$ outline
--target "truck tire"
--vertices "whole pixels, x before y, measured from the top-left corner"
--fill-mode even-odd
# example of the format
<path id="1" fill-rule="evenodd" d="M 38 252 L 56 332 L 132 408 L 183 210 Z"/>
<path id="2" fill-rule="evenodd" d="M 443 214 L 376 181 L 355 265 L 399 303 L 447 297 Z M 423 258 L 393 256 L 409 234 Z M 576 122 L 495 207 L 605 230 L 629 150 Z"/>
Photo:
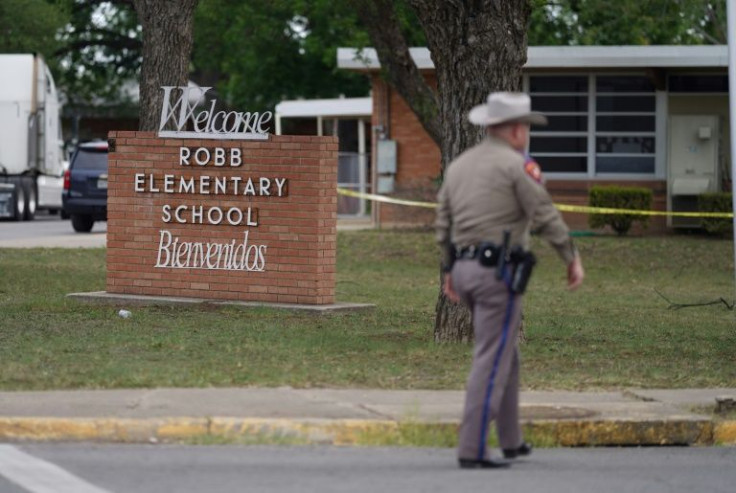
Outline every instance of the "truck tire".
<path id="1" fill-rule="evenodd" d="M 12 220 L 17 221 L 22 221 L 25 214 L 26 197 L 25 199 L 25 189 L 21 182 L 15 182 L 15 189 L 13 195 L 13 205 L 14 203 Z"/>
<path id="2" fill-rule="evenodd" d="M 23 220 L 29 221 L 34 219 L 37 208 L 37 197 L 35 184 L 32 179 L 23 179 L 22 184 L 25 195 L 25 205 L 23 215 Z"/>
<path id="3" fill-rule="evenodd" d="M 94 221 L 91 215 L 81 214 L 72 214 L 71 217 L 72 226 L 76 232 L 90 232 L 93 226 Z"/>

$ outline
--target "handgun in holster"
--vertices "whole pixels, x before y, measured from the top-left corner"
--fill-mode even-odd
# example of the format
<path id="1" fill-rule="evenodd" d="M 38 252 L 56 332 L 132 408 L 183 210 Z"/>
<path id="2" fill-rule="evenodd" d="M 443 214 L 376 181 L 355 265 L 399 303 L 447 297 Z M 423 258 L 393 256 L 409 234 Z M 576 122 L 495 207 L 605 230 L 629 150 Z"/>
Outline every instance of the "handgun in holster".
<path id="1" fill-rule="evenodd" d="M 525 291 L 537 260 L 533 253 L 525 250 L 518 246 L 510 250 L 510 231 L 506 230 L 503 234 L 503 242 L 499 249 L 495 275 L 497 280 L 503 279 L 507 265 L 511 264 L 513 268 L 509 289 L 516 294 L 523 294 Z"/>
<path id="2" fill-rule="evenodd" d="M 513 293 L 520 294 L 524 293 L 534 268 L 537 262 L 536 256 L 531 251 L 525 251 L 520 247 L 516 247 L 511 253 L 510 257 L 514 266 L 513 274 L 509 288 Z"/>

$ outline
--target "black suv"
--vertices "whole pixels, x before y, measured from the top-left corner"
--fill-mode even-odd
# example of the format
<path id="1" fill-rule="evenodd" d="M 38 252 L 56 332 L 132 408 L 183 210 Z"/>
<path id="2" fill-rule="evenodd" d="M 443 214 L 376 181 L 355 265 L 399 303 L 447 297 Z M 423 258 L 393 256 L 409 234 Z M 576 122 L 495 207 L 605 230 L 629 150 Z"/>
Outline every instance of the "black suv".
<path id="1" fill-rule="evenodd" d="M 95 221 L 107 220 L 108 148 L 108 143 L 103 141 L 97 141 L 80 144 L 72 157 L 69 168 L 64 174 L 64 188 L 62 194 L 63 211 L 70 216 L 74 230 L 78 232 L 90 232 Z"/>

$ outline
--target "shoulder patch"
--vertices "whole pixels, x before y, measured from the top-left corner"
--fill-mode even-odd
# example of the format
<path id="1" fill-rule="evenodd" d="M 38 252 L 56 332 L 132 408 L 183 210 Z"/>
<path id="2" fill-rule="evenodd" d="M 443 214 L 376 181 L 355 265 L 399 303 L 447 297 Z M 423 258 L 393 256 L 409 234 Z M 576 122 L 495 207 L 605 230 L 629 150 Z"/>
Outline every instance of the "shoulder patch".
<path id="1" fill-rule="evenodd" d="M 536 183 L 542 184 L 543 182 L 541 168 L 538 163 L 531 158 L 526 156 L 526 161 L 524 167 L 526 174 L 530 176 Z"/>

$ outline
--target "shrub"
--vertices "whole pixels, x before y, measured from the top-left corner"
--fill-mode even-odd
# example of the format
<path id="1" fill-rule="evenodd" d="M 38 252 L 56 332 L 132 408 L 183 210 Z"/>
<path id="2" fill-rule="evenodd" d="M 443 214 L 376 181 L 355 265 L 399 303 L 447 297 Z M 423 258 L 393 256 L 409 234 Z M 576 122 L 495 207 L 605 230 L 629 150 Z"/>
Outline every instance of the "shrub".
<path id="1" fill-rule="evenodd" d="M 700 212 L 732 212 L 732 193 L 718 192 L 720 193 L 709 193 L 698 195 L 698 208 Z M 733 220 L 729 218 L 702 218 L 701 223 L 707 233 L 720 236 L 725 236 L 733 233 Z"/>
<path id="2" fill-rule="evenodd" d="M 653 196 L 651 189 L 640 187 L 608 186 L 593 186 L 589 192 L 589 206 L 621 209 L 638 210 L 650 210 Z M 644 215 L 622 214 L 590 214 L 589 223 L 591 228 L 600 228 L 609 225 L 620 236 L 625 235 L 631 227 L 633 222 L 640 222 L 644 228 L 648 225 L 649 217 Z"/>

